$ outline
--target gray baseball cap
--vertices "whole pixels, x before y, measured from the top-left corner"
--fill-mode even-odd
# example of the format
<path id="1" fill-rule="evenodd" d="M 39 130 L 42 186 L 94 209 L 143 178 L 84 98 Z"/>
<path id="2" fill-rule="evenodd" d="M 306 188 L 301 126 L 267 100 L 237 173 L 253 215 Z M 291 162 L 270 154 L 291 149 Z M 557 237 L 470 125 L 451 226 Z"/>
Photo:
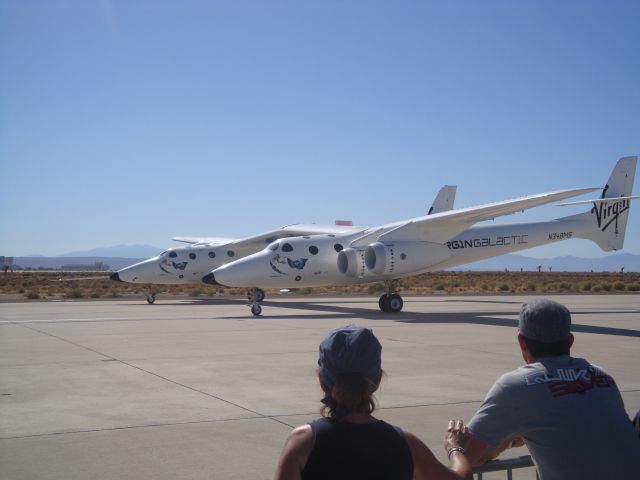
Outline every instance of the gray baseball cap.
<path id="1" fill-rule="evenodd" d="M 518 329 L 520 334 L 529 339 L 547 343 L 558 342 L 568 339 L 570 335 L 570 330 L 571 318 L 569 310 L 563 305 L 554 301 L 543 299 L 537 299 L 523 304 L 520 312 Z"/>
<path id="2" fill-rule="evenodd" d="M 320 375 L 324 384 L 331 389 L 335 385 L 336 375 L 343 373 L 358 373 L 362 375 L 374 384 L 379 381 L 381 369 L 381 345 L 371 329 L 354 325 L 350 325 L 333 330 L 328 334 L 319 346 L 319 357 L 318 362 Z"/>

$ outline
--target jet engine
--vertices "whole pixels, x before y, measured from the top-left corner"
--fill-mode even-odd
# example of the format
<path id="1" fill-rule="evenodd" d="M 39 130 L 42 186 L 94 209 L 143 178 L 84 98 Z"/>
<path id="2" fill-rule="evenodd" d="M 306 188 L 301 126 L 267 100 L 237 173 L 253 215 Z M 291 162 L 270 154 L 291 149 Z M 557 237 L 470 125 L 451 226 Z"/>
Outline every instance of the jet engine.
<path id="1" fill-rule="evenodd" d="M 339 252 L 337 262 L 338 269 L 340 273 L 350 277 L 362 277 L 366 272 L 364 262 L 364 250 L 351 248 L 347 248 Z"/>
<path id="2" fill-rule="evenodd" d="M 428 242 L 412 241 L 404 241 L 400 242 L 388 243 L 376 242 L 370 245 L 365 249 L 364 256 L 364 263 L 367 270 L 376 275 L 401 275 L 422 270 L 430 266 L 441 262 L 448 258 L 450 254 L 446 246 Z"/>

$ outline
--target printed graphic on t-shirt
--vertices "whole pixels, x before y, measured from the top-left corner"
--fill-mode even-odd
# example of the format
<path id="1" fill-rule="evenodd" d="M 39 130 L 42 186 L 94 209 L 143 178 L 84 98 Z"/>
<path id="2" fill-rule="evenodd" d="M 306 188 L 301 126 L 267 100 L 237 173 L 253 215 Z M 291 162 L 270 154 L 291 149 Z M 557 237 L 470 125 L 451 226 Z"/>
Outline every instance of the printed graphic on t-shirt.
<path id="1" fill-rule="evenodd" d="M 525 377 L 526 385 L 531 386 L 542 384 L 547 384 L 548 389 L 554 397 L 558 397 L 571 394 L 583 394 L 595 388 L 607 388 L 615 385 L 614 379 L 601 370 L 593 366 L 581 369 L 565 368 L 558 368 L 554 376 L 549 376 L 548 372 L 537 372 Z"/>

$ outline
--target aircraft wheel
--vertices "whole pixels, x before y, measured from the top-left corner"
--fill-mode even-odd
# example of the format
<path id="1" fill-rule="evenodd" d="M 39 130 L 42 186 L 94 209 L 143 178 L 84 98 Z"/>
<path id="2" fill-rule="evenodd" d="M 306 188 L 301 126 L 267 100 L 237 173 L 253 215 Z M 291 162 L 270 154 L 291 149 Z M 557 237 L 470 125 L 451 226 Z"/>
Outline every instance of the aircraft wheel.
<path id="1" fill-rule="evenodd" d="M 255 298 L 257 302 L 261 302 L 263 301 L 265 297 L 265 293 L 264 290 L 258 288 L 257 290 L 256 288 Z"/>
<path id="2" fill-rule="evenodd" d="M 156 298 L 155 294 L 150 294 L 147 296 L 147 300 L 148 304 L 154 304 L 156 299 Z"/>
<path id="3" fill-rule="evenodd" d="M 261 315 L 262 311 L 262 307 L 258 304 L 255 304 L 251 306 L 251 312 L 254 316 L 258 316 Z"/>
<path id="4" fill-rule="evenodd" d="M 384 294 L 380 297 L 379 302 L 379 307 L 382 312 L 388 312 L 390 311 L 389 300 L 390 295 L 388 294 Z"/>
<path id="5" fill-rule="evenodd" d="M 398 294 L 390 294 L 389 297 L 388 302 L 387 302 L 389 310 L 388 311 L 393 313 L 397 313 L 401 311 L 403 307 L 403 301 L 402 297 Z"/>

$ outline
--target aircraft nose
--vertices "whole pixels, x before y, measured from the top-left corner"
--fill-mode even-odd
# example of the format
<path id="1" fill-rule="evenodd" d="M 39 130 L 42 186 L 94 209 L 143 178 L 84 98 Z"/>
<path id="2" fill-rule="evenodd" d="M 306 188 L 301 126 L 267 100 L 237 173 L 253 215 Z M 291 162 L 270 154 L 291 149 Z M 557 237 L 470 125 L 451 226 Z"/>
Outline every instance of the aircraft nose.
<path id="1" fill-rule="evenodd" d="M 154 257 L 124 268 L 119 270 L 111 275 L 110 279 L 114 281 L 119 281 L 131 283 L 153 283 L 157 278 L 158 258 Z"/>
<path id="2" fill-rule="evenodd" d="M 221 284 L 217 282 L 214 274 L 212 273 L 210 273 L 208 274 L 202 278 L 202 281 L 207 284 L 213 285 L 222 286 Z"/>
<path id="3" fill-rule="evenodd" d="M 205 284 L 215 280 L 215 284 L 230 287 L 254 287 L 257 281 L 261 280 L 261 271 L 259 267 L 261 257 L 256 254 L 256 256 L 252 256 L 241 259 L 222 266 L 216 269 L 204 278 Z"/>

